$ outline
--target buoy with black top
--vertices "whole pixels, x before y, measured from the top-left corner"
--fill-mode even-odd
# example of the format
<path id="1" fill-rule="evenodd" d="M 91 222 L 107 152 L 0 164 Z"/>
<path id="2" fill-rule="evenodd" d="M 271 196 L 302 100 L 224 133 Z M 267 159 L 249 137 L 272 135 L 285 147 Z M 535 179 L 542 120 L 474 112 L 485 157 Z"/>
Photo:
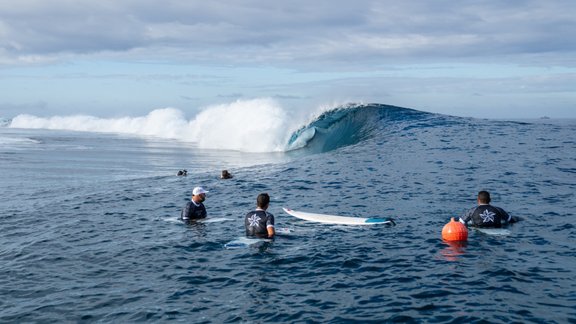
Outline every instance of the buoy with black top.
<path id="1" fill-rule="evenodd" d="M 467 241 L 468 235 L 468 231 L 465 225 L 451 217 L 451 221 L 444 226 L 442 230 L 442 238 L 446 241 Z"/>

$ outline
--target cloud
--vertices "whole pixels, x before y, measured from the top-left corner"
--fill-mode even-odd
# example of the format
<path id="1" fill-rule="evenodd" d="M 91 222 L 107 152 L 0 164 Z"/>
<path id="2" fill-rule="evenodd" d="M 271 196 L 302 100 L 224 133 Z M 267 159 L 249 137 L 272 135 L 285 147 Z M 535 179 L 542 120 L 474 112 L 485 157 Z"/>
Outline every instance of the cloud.
<path id="1" fill-rule="evenodd" d="M 328 102 L 364 101 L 388 103 L 416 108 L 427 107 L 441 113 L 446 108 L 493 106 L 495 110 L 504 105 L 530 106 L 534 109 L 558 109 L 573 111 L 573 88 L 576 63 L 576 41 L 573 36 L 576 25 L 576 2 L 569 0 L 491 0 L 454 2 L 446 0 L 427 1 L 365 0 L 272 1 L 260 0 L 189 1 L 173 0 L 20 0 L 0 2 L 0 84 L 4 92 L 4 114 L 12 114 L 19 109 L 49 114 L 55 111 L 95 111 L 106 114 L 170 106 L 178 107 L 187 112 L 196 112 L 203 106 L 231 99 L 273 97 L 295 107 L 311 107 Z"/>
<path id="2" fill-rule="evenodd" d="M 218 94 L 217 96 L 218 98 L 231 99 L 237 99 L 243 97 L 243 94 L 239 93 L 230 93 L 228 94 Z"/>
<path id="3" fill-rule="evenodd" d="M 539 55 L 560 56 L 568 52 L 572 58 L 576 48 L 573 33 L 576 28 L 576 3 L 568 0 L 538 1 L 534 0 L 463 2 L 456 4 L 452 1 L 372 1 L 368 0 L 348 1 L 295 1 L 285 2 L 258 0 L 203 2 L 199 1 L 157 0 L 80 0 L 76 1 L 60 0 L 23 0 L 0 3 L 0 62 L 35 62 L 78 55 L 128 56 L 141 59 L 169 59 L 192 62 L 215 62 L 233 64 L 267 63 L 300 66 L 340 63 L 356 64 L 360 61 L 373 64 L 430 60 L 496 58 L 514 55 Z M 574 59 L 556 58 L 554 62 L 574 65 Z"/>
<path id="4" fill-rule="evenodd" d="M 275 95 L 273 95 L 272 98 L 288 100 L 297 100 L 306 99 L 310 99 L 310 97 L 305 97 L 293 95 L 289 95 L 277 94 Z"/>

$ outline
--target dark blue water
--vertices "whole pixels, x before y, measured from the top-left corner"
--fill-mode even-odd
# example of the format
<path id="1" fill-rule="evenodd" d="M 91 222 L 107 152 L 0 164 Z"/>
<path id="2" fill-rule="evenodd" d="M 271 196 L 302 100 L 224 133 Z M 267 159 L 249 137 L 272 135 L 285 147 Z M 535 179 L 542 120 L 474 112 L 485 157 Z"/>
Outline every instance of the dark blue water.
<path id="1" fill-rule="evenodd" d="M 0 225 L 0 322 L 191 322 L 195 323 L 262 322 L 405 322 L 576 323 L 576 232 L 574 212 L 576 208 L 576 122 L 551 120 L 528 122 L 472 120 L 424 113 L 394 107 L 372 106 L 324 117 L 333 121 L 305 126 L 318 128 L 305 149 L 286 153 L 248 153 L 199 149 L 192 144 L 159 139 L 77 132 L 0 128 Z M 491 236 L 471 230 L 467 244 L 453 245 L 441 241 L 442 225 L 474 205 L 477 190 L 490 190 L 495 205 L 524 220 L 510 227 L 509 236 Z M 270 243 L 242 249 L 226 249 L 223 245 L 244 235 L 242 216 L 254 207 L 256 195 L 267 191 L 273 199 L 269 211 L 276 215 L 277 226 L 294 230 Z M 306 222 L 285 214 L 280 207 L 342 215 L 392 217 L 398 225 L 357 227 L 324 225 Z M 205 203 L 211 220 L 187 226 L 176 219 L 195 185 L 202 185 L 210 192 Z M 228 169 L 236 176 L 230 180 L 218 180 L 220 169 Z M 189 177 L 176 177 L 176 170 L 187 168 Z"/>

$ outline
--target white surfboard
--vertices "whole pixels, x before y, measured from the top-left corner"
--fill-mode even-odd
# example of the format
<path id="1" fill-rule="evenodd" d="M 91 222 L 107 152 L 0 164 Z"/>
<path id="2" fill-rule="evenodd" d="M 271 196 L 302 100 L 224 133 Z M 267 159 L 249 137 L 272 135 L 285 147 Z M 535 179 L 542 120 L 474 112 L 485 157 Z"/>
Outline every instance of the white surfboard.
<path id="1" fill-rule="evenodd" d="M 352 217 L 312 213 L 297 211 L 286 208 L 282 208 L 285 212 L 295 217 L 308 221 L 324 223 L 331 224 L 354 225 L 371 225 L 380 224 L 395 225 L 394 221 L 390 219 L 378 218 L 370 218 Z"/>
<path id="2" fill-rule="evenodd" d="M 499 236 L 506 236 L 511 234 L 511 232 L 509 229 L 501 228 L 486 228 L 474 227 L 474 229 L 478 231 L 488 235 Z"/>
<path id="3" fill-rule="evenodd" d="M 198 221 L 203 223 L 207 223 L 222 222 L 231 220 L 233 219 L 220 217 L 210 218 L 209 217 L 202 219 L 196 221 Z"/>
<path id="4" fill-rule="evenodd" d="M 227 249 L 239 249 L 251 247 L 257 247 L 268 242 L 272 242 L 272 240 L 270 239 L 251 238 L 245 237 L 240 237 L 227 243 L 223 246 Z"/>

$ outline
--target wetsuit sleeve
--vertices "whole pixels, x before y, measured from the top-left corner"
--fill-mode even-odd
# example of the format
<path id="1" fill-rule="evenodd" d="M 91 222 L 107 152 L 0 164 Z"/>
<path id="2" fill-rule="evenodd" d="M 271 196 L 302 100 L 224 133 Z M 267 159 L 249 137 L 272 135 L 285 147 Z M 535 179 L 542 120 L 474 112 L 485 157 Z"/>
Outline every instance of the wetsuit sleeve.
<path id="1" fill-rule="evenodd" d="M 192 207 L 192 203 L 190 202 L 188 202 L 181 212 L 181 220 L 187 221 L 188 220 L 191 218 L 191 213 L 193 209 Z"/>
<path id="2" fill-rule="evenodd" d="M 250 234 L 250 225 L 249 218 L 251 214 L 251 212 L 248 212 L 244 217 L 244 223 L 247 235 Z"/>
<path id="3" fill-rule="evenodd" d="M 476 209 L 477 208 L 473 208 L 468 210 L 462 215 L 464 216 L 460 217 L 460 222 L 466 225 L 471 221 L 473 214 Z"/>
<path id="4" fill-rule="evenodd" d="M 497 206 L 497 208 L 502 215 L 503 220 L 507 223 L 513 223 L 515 220 L 505 211 L 501 208 L 498 208 Z"/>
<path id="5" fill-rule="evenodd" d="M 266 225 L 267 229 L 269 227 L 274 227 L 274 215 L 269 213 L 268 213 L 267 218 Z"/>
<path id="6" fill-rule="evenodd" d="M 266 230 L 268 237 L 269 238 L 273 238 L 275 235 L 274 220 L 274 216 L 271 214 L 267 213 L 266 226 Z"/>

